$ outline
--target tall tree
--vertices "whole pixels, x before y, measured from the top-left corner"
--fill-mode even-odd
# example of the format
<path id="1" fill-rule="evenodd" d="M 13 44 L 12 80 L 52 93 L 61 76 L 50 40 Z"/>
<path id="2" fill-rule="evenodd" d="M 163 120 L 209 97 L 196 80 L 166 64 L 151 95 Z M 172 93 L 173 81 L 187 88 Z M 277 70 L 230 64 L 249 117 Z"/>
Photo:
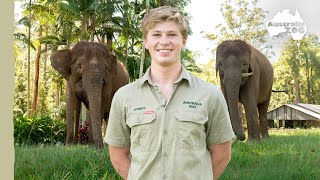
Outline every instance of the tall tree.
<path id="1" fill-rule="evenodd" d="M 319 83 L 320 77 L 316 74 L 320 72 L 320 48 L 319 41 L 317 36 L 313 34 L 310 34 L 305 37 L 302 40 L 298 41 L 291 39 L 285 44 L 280 57 L 279 61 L 274 65 L 275 72 L 274 89 L 283 89 L 288 91 L 288 96 L 287 101 L 291 102 L 300 103 L 298 102 L 307 103 L 320 103 L 319 95 L 315 90 L 320 88 Z"/>
<path id="2" fill-rule="evenodd" d="M 240 39 L 244 40 L 263 52 L 268 56 L 271 55 L 269 51 L 272 47 L 267 41 L 268 37 L 267 31 L 264 25 L 264 20 L 266 16 L 267 11 L 264 11 L 262 8 L 258 7 L 258 0 L 248 0 L 250 1 L 242 0 L 226 0 L 221 4 L 221 8 L 220 10 L 227 24 L 219 24 L 215 27 L 219 31 L 216 33 L 207 33 L 206 36 L 210 40 L 221 42 L 228 39 Z"/>
<path id="3" fill-rule="evenodd" d="M 31 36 L 31 21 L 32 15 L 31 11 L 32 13 L 31 4 L 32 6 L 31 0 L 29 0 L 28 8 L 29 12 L 29 18 L 28 35 L 28 55 L 27 59 L 28 63 L 27 67 L 28 69 L 27 77 L 28 75 L 27 82 L 27 118 L 31 117 L 30 116 L 30 55 L 31 51 L 30 53 Z"/>

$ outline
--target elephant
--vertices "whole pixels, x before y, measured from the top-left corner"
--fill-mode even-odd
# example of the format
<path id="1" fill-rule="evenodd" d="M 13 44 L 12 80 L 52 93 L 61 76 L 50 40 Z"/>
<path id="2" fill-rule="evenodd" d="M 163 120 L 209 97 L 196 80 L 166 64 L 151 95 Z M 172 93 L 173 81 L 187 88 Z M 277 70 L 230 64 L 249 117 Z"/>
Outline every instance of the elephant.
<path id="1" fill-rule="evenodd" d="M 92 138 L 94 146 L 98 149 L 103 149 L 104 147 L 102 139 L 102 123 L 103 119 L 107 122 L 112 99 L 116 91 L 121 87 L 129 83 L 129 78 L 128 72 L 124 66 L 111 51 L 102 44 L 97 42 L 78 42 L 70 49 L 54 51 L 50 57 L 51 64 L 54 69 L 60 73 L 67 82 L 66 118 L 67 130 L 66 145 L 74 144 L 78 142 L 78 134 L 79 118 L 81 106 L 81 101 L 89 111 L 90 117 L 89 125 L 90 132 L 92 129 Z"/>
<path id="2" fill-rule="evenodd" d="M 268 130 L 267 110 L 269 105 L 271 96 L 274 72 L 273 67 L 265 55 L 264 55 L 254 47 L 242 40 L 226 40 L 219 44 L 216 51 L 216 72 L 219 76 L 221 89 L 223 93 L 227 103 L 233 130 L 240 141 L 244 141 L 246 137 L 242 128 L 242 120 L 239 116 L 239 109 L 238 102 L 243 105 L 247 122 L 248 134 L 248 141 L 260 141 L 262 139 L 269 137 Z"/>

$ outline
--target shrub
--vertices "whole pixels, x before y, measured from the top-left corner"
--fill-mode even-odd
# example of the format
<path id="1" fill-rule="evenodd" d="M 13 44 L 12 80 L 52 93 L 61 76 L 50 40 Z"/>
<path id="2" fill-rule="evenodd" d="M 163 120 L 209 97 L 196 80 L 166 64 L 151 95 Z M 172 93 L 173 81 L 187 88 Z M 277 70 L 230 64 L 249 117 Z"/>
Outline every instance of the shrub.
<path id="1" fill-rule="evenodd" d="M 66 134 L 66 125 L 64 121 L 65 120 L 54 120 L 47 116 L 36 117 L 30 118 L 28 119 L 21 116 L 20 116 L 14 119 L 14 140 L 16 145 L 29 144 L 27 145 L 34 144 L 53 144 L 59 141 L 64 142 Z"/>

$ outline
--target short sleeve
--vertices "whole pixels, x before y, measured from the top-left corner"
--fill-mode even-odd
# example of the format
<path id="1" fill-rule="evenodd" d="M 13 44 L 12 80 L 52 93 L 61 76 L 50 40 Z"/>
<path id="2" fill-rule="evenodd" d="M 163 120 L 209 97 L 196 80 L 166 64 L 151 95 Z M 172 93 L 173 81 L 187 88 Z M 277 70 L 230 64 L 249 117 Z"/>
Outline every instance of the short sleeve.
<path id="1" fill-rule="evenodd" d="M 215 88 L 215 90 L 210 99 L 210 102 L 211 106 L 209 106 L 208 122 L 206 131 L 207 135 L 207 146 L 209 147 L 214 144 L 219 144 L 232 140 L 235 136 L 232 127 L 229 114 L 227 105 L 224 97 L 220 89 Z"/>
<path id="2" fill-rule="evenodd" d="M 108 123 L 105 135 L 104 140 L 107 144 L 118 147 L 129 147 L 130 145 L 130 128 L 126 125 L 125 120 L 125 107 L 122 103 L 120 99 L 120 96 L 117 92 L 114 96 L 112 101 L 110 110 Z"/>

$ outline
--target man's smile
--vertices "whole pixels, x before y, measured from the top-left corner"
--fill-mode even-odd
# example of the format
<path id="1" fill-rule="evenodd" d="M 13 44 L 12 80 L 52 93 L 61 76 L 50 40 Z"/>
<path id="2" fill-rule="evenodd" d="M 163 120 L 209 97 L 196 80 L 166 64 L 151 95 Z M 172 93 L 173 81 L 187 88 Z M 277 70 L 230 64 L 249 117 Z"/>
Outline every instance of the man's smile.
<path id="1" fill-rule="evenodd" d="M 173 51 L 169 49 L 160 49 L 156 51 L 159 51 L 157 52 L 163 53 L 167 53 Z"/>

